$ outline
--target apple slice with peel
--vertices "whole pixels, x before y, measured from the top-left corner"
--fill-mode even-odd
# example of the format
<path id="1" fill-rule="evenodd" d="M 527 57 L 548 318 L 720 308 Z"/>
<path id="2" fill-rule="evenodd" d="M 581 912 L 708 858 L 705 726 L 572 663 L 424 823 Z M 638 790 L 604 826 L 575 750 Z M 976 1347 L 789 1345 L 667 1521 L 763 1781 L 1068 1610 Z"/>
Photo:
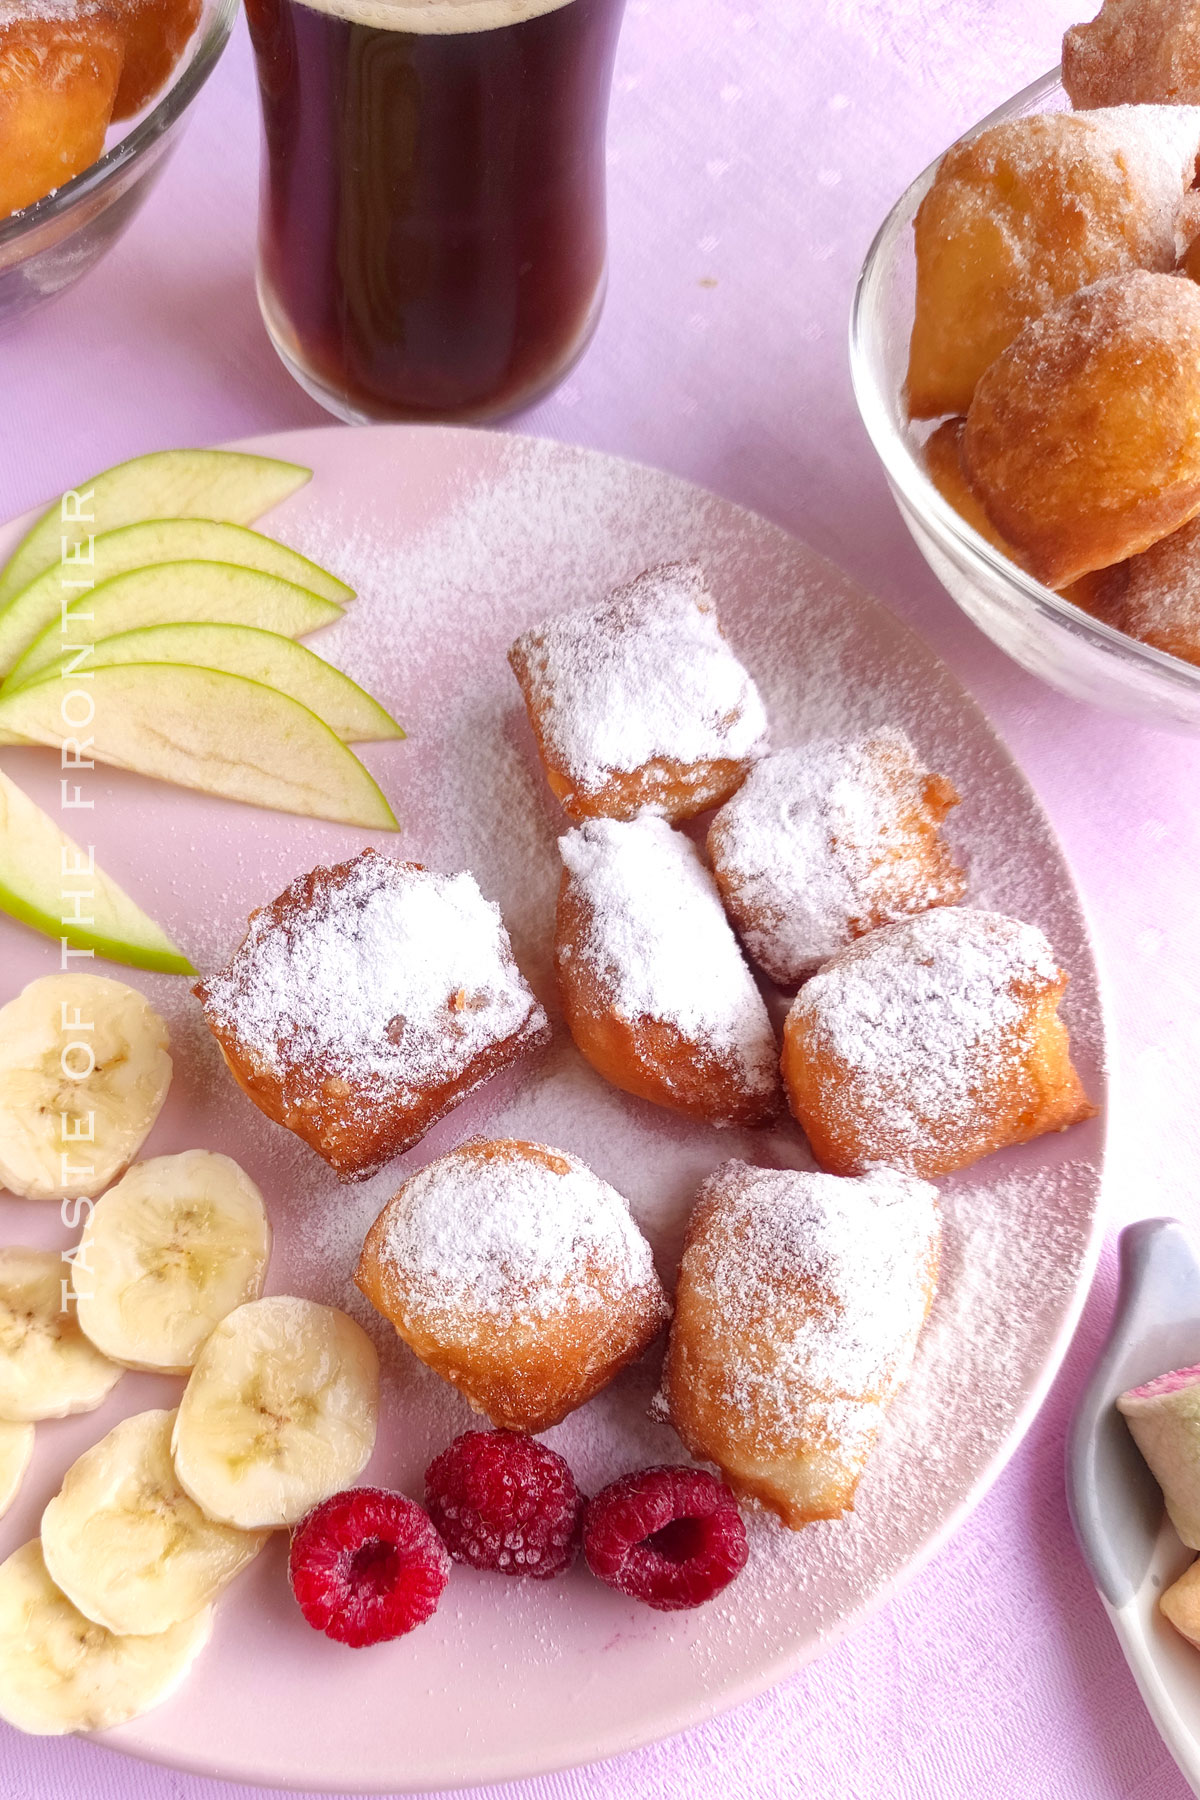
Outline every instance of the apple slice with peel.
<path id="1" fill-rule="evenodd" d="M 312 711 L 345 742 L 404 738 L 404 731 L 380 704 L 341 671 L 289 637 L 247 626 L 227 624 L 180 623 L 144 627 L 99 640 L 81 668 L 88 670 L 127 664 L 189 664 L 243 676 L 290 696 Z M 36 680 L 58 680 L 58 669 L 43 670 Z M 18 689 L 5 686 L 5 695 Z"/>
<path id="2" fill-rule="evenodd" d="M 80 848 L 19 788 L 0 771 L 0 910 L 38 931 L 77 950 L 91 950 L 111 960 L 144 969 L 187 975 L 196 973 L 188 959 L 120 887 L 95 867 L 91 852 Z M 64 915 L 81 913 L 87 924 Z"/>
<path id="3" fill-rule="evenodd" d="M 186 622 L 248 624 L 294 639 L 342 616 L 341 607 L 279 577 L 225 563 L 193 560 L 138 569 L 116 576 L 76 602 L 63 617 L 54 617 L 10 671 L 4 687 L 22 685 L 41 673 L 73 662 L 80 648 L 107 637 L 149 625 Z M 77 666 L 87 667 L 86 655 Z"/>
<path id="4" fill-rule="evenodd" d="M 196 517 L 248 525 L 312 479 L 309 468 L 246 453 L 203 449 L 157 451 L 120 464 L 88 480 L 55 501 L 29 531 L 0 571 L 0 606 L 88 538 L 146 519 Z"/>
<path id="5" fill-rule="evenodd" d="M 0 728 L 26 740 L 57 747 L 69 744 L 73 754 L 251 804 L 374 829 L 398 829 L 395 817 L 373 777 L 327 725 L 298 701 L 243 676 L 185 664 L 131 664 L 95 669 L 87 682 L 41 681 L 0 695 Z"/>
<path id="6" fill-rule="evenodd" d="M 136 523 L 96 537 L 91 548 L 91 560 L 85 563 L 55 562 L 0 610 L 0 677 L 5 676 L 28 647 L 47 626 L 60 619 L 63 608 L 81 602 L 85 594 L 119 574 L 149 566 L 193 560 L 213 561 L 241 566 L 285 579 L 323 598 L 341 603 L 353 598 L 353 590 L 317 564 L 272 539 L 243 526 L 201 519 L 164 519 Z"/>

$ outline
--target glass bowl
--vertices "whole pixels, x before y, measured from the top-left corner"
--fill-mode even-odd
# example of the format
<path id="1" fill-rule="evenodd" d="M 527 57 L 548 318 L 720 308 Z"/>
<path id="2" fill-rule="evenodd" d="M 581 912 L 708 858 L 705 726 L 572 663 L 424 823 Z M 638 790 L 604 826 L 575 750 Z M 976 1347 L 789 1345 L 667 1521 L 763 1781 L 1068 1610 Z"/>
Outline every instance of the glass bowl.
<path id="1" fill-rule="evenodd" d="M 901 396 L 914 308 L 915 270 L 912 223 L 937 167 L 936 161 L 913 182 L 888 215 L 871 245 L 856 287 L 850 326 L 851 373 L 857 404 L 903 519 L 928 565 L 955 601 L 984 632 L 1023 667 L 1073 697 L 1163 727 L 1200 733 L 1200 669 L 1113 629 L 1027 575 L 987 544 L 938 492 L 925 472 L 919 449 L 928 427 L 909 423 Z M 1039 79 L 972 128 L 969 137 L 998 122 L 1032 112 L 1066 108 L 1057 69 Z"/>
<path id="2" fill-rule="evenodd" d="M 82 277 L 116 241 L 147 197 L 180 133 L 188 110 L 224 49 L 236 15 L 238 0 L 204 0 L 199 24 L 165 88 L 144 113 L 116 128 L 99 160 L 46 197 L 0 221 L 0 330 Z"/>

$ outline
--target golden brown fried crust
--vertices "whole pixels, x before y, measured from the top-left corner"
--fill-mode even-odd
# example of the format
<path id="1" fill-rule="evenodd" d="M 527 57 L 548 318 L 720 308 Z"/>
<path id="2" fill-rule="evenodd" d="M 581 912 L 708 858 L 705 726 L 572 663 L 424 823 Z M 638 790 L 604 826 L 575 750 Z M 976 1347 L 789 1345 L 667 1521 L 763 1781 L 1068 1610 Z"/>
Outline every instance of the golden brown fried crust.
<path id="1" fill-rule="evenodd" d="M 121 76 L 124 53 L 123 35 L 111 22 L 98 16 L 73 21 L 23 20 L 0 26 L 0 219 L 39 200 L 94 163 L 101 154 Z"/>
<path id="2" fill-rule="evenodd" d="M 673 1023 L 643 1015 L 633 1022 L 620 1016 L 609 993 L 582 952 L 590 933 L 592 911 L 568 872 L 563 872 L 556 909 L 555 967 L 566 1023 L 581 1054 L 603 1078 L 620 1090 L 707 1123 L 755 1128 L 769 1125 L 778 1117 L 783 1094 L 750 1090 L 741 1067 L 733 1057 L 720 1057 L 712 1048 L 686 1038 Z"/>
<path id="3" fill-rule="evenodd" d="M 989 1091 L 978 1093 L 970 1121 L 932 1117 L 920 1121 L 926 1137 L 920 1149 L 902 1148 L 875 1107 L 856 1101 L 856 1072 L 816 1042 L 812 1021 L 803 1004 L 803 989 L 785 1024 L 782 1069 L 791 1109 L 822 1168 L 837 1175 L 859 1175 L 873 1166 L 903 1167 L 929 1180 L 968 1166 L 994 1151 L 1072 1126 L 1096 1115 L 1071 1060 L 1069 1034 L 1056 1012 L 1069 978 L 1063 971 L 1049 989 L 1026 984 L 1022 990 L 1027 1012 L 998 1042 L 998 1057 L 1005 1074 Z M 897 1061 L 897 1083 L 903 1085 L 906 1073 Z"/>
<path id="4" fill-rule="evenodd" d="M 1014 544 L 1032 574 L 1058 589 L 1144 549 L 1200 513 L 1200 288 L 1177 276 L 1137 272 L 1083 289 L 1027 327 L 980 381 L 971 404 L 961 445 L 965 472 L 998 532 Z"/>
<path id="5" fill-rule="evenodd" d="M 501 1323 L 481 1313 L 456 1320 L 426 1313 L 410 1295 L 403 1274 L 386 1250 L 393 1209 L 402 1203 L 402 1187 L 368 1232 L 355 1278 L 357 1286 L 422 1361 L 461 1393 L 470 1406 L 498 1427 L 530 1433 L 544 1432 L 589 1400 L 646 1350 L 664 1325 L 669 1308 L 658 1283 L 639 1289 L 620 1289 L 605 1270 L 596 1270 L 594 1280 L 605 1292 L 605 1305 L 551 1317 Z M 528 1158 L 564 1174 L 569 1165 L 542 1146 L 520 1140 L 492 1140 L 467 1143 L 449 1154 L 485 1166 Z"/>
<path id="6" fill-rule="evenodd" d="M 1076 110 L 1131 104 L 1200 104 L 1200 17 L 1192 0 L 1105 0 L 1095 19 L 1068 28 L 1062 44 L 1062 83 Z"/>

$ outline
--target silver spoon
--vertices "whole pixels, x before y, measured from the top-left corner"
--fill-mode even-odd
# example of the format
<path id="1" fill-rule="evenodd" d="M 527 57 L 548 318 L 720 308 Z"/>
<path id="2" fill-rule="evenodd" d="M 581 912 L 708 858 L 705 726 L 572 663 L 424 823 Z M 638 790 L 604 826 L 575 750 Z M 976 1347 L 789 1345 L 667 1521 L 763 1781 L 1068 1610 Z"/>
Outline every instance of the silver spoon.
<path id="1" fill-rule="evenodd" d="M 1149 1713 L 1195 1795 L 1200 1796 L 1200 1651 L 1188 1644 L 1158 1612 L 1157 1599 L 1193 1560 L 1195 1553 L 1183 1546 L 1166 1516 L 1162 1496 L 1114 1403 L 1120 1393 L 1173 1369 L 1200 1364 L 1200 1258 L 1179 1220 L 1160 1218 L 1140 1221 L 1123 1230 L 1119 1242 L 1119 1283 L 1117 1307 L 1110 1334 L 1074 1414 L 1067 1443 L 1067 1498 L 1077 1538 Z"/>

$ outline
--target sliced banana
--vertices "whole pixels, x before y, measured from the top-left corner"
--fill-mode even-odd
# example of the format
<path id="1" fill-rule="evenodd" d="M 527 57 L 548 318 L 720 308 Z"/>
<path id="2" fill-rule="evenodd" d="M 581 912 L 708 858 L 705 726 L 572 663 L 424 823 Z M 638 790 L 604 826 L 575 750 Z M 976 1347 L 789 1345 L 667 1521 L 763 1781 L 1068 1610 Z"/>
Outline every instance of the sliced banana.
<path id="1" fill-rule="evenodd" d="M 123 983 L 90 974 L 56 974 L 36 980 L 0 1010 L 0 1185 L 25 1198 L 48 1199 L 98 1195 L 125 1169 L 139 1151 L 161 1108 L 172 1076 L 166 1026 L 141 993 Z"/>
<path id="2" fill-rule="evenodd" d="M 244 1532 L 208 1519 L 179 1485 L 170 1450 L 176 1411 L 154 1410 L 127 1417 L 70 1467 L 58 1495 L 46 1506 L 41 1523 L 42 1552 L 50 1577 L 83 1615 L 117 1635 L 143 1635 L 161 1633 L 205 1608 L 260 1551 L 269 1534 Z"/>
<path id="3" fill-rule="evenodd" d="M 31 1540 L 0 1564 L 0 1718 L 26 1732 L 45 1736 L 112 1727 L 140 1715 L 165 1699 L 180 1683 L 210 1635 L 212 1616 L 210 1608 L 158 1635 L 116 1636 L 80 1613 L 53 1582 L 45 1566 L 39 1541 Z"/>
<path id="4" fill-rule="evenodd" d="M 235 1308 L 261 1295 L 270 1252 L 271 1232 L 260 1190 L 235 1161 L 219 1153 L 197 1150 L 138 1162 L 95 1206 L 84 1228 L 78 1255 L 79 1323 L 89 1339 L 109 1357 L 132 1368 L 187 1373 L 215 1325 Z"/>
<path id="5" fill-rule="evenodd" d="M 351 1482 L 366 1465 L 374 1445 L 378 1407 L 378 1360 L 373 1344 L 359 1326 L 344 1313 L 303 1299 L 274 1295 L 240 1307 L 216 1327 L 199 1355 L 180 1404 L 173 1441 L 176 1472 L 183 1487 L 210 1517 L 249 1530 L 294 1524 L 316 1503 Z"/>
<path id="6" fill-rule="evenodd" d="M 29 1423 L 19 1423 L 0 1420 L 0 1518 L 8 1510 L 19 1490 L 33 1452 L 35 1435 L 34 1426 Z"/>
<path id="7" fill-rule="evenodd" d="M 102 1354 L 81 1331 L 71 1293 L 72 1265 L 57 1252 L 18 1247 L 0 1248 L 0 1420 L 32 1422 L 92 1410 L 102 1402 L 124 1371 Z"/>

